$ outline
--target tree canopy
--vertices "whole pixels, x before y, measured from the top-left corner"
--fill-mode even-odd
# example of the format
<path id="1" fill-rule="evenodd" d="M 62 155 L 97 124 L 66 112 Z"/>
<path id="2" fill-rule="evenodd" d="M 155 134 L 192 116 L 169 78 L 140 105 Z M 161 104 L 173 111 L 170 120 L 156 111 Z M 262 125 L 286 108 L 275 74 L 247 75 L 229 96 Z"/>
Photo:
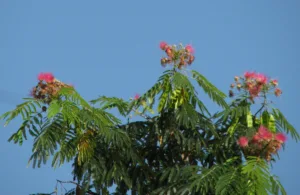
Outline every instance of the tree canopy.
<path id="1" fill-rule="evenodd" d="M 1 117 L 7 126 L 14 118 L 21 116 L 23 121 L 18 130 L 8 140 L 20 145 L 31 135 L 34 139 L 32 154 L 29 160 L 33 167 L 40 167 L 52 157 L 52 167 L 57 167 L 67 162 L 73 162 L 73 180 L 68 182 L 76 186 L 64 195 L 102 194 L 152 194 L 229 195 L 236 194 L 247 195 L 287 194 L 278 178 L 270 172 L 270 167 L 279 151 L 286 142 L 286 133 L 297 142 L 300 136 L 281 111 L 272 104 L 274 96 L 279 96 L 283 93 L 278 87 L 278 81 L 256 72 L 247 72 L 242 76 L 236 76 L 229 92 L 231 100 L 227 102 L 227 95 L 214 86 L 204 75 L 188 68 L 195 62 L 194 50 L 191 45 L 170 45 L 161 41 L 160 48 L 166 54 L 161 59 L 161 65 L 167 68 L 149 90 L 128 100 L 117 97 L 108 97 L 103 95 L 93 100 L 87 101 L 71 86 L 55 78 L 52 73 L 41 73 L 38 77 L 38 84 L 32 89 L 31 98 L 24 98 L 24 102 L 11 111 L 4 113 Z M 204 92 L 221 110 L 216 113 L 211 113 L 201 98 Z M 114 193 L 109 193 L 109 188 L 115 184 L 116 188 Z M 118 118 L 111 110 L 117 111 L 123 118 Z M 133 116 L 140 116 L 142 120 L 135 120 Z M 47 194 L 58 194 L 57 189 Z M 61 184 L 65 182 L 57 180 Z"/>

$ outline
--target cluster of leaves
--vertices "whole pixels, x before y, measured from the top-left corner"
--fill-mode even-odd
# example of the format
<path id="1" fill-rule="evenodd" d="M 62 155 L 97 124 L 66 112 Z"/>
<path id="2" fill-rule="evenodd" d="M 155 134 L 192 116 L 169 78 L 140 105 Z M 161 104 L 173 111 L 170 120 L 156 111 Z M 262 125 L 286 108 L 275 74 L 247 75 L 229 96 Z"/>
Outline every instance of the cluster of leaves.
<path id="1" fill-rule="evenodd" d="M 131 101 L 126 101 L 120 98 L 103 96 L 89 102 L 85 101 L 72 87 L 61 88 L 57 93 L 54 99 L 47 103 L 47 109 L 42 109 L 45 104 L 42 100 L 34 98 L 26 98 L 24 103 L 20 104 L 14 110 L 4 113 L 0 118 L 6 121 L 5 125 L 18 116 L 22 116 L 23 122 L 17 132 L 13 134 L 9 140 L 21 145 L 29 133 L 34 139 L 32 154 L 29 161 L 35 167 L 39 167 L 47 162 L 49 157 L 53 156 L 52 166 L 56 167 L 68 162 L 73 162 L 73 179 L 81 189 L 71 191 L 65 194 L 109 194 L 108 189 L 113 185 L 117 186 L 114 194 L 127 194 L 130 190 L 132 194 L 220 194 L 224 195 L 231 194 L 286 194 L 278 179 L 269 172 L 269 165 L 261 155 L 251 156 L 245 153 L 237 143 L 239 136 L 255 134 L 258 127 L 262 124 L 276 132 L 284 132 L 291 135 L 297 142 L 300 137 L 298 133 L 277 108 L 270 109 L 265 103 L 255 114 L 250 113 L 252 103 L 247 97 L 239 96 L 230 105 L 225 102 L 226 95 L 219 90 L 202 75 L 196 71 L 184 72 L 179 69 L 174 68 L 165 71 L 155 84 L 141 96 Z M 212 100 L 224 110 L 212 115 L 198 96 L 197 88 L 202 89 Z M 128 119 L 125 123 L 109 112 L 116 108 L 120 114 Z M 138 121 L 131 121 L 130 117 L 133 111 L 145 119 Z M 197 85 L 192 85 L 193 80 Z M 148 112 L 153 113 L 150 117 Z"/>

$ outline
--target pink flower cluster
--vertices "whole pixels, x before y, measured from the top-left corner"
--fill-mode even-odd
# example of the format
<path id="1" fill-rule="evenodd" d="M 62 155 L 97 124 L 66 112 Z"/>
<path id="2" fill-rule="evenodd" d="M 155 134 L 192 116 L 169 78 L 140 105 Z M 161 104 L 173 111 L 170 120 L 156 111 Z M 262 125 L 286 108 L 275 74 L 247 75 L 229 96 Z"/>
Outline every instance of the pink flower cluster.
<path id="1" fill-rule="evenodd" d="M 281 147 L 281 146 L 285 141 L 286 143 L 287 137 L 282 133 L 277 133 L 277 134 L 270 132 L 267 128 L 262 125 L 261 125 L 258 130 L 256 134 L 254 134 L 250 141 L 247 137 L 243 136 L 239 138 L 237 142 L 240 147 L 244 148 L 248 148 L 248 150 L 252 152 L 250 153 L 260 154 L 260 152 L 265 152 L 265 156 L 267 160 L 271 160 L 271 154 L 273 154 L 277 152 Z M 264 150 L 266 151 L 261 151 Z"/>
<path id="2" fill-rule="evenodd" d="M 279 97 L 282 93 L 281 89 L 277 88 L 278 84 L 278 81 L 274 79 L 269 81 L 268 80 L 267 76 L 263 74 L 254 72 L 247 72 L 244 74 L 244 78 L 236 76 L 234 80 L 235 80 L 235 83 L 231 84 L 230 88 L 235 88 L 235 86 L 239 92 L 241 89 L 245 89 L 250 95 L 250 99 L 253 103 L 254 98 L 258 97 L 259 95 L 262 91 L 266 91 L 272 89 L 274 89 L 274 94 Z M 234 94 L 232 90 L 231 91 L 230 89 L 229 94 L 230 97 L 234 96 Z"/>
<path id="3" fill-rule="evenodd" d="M 164 50 L 168 57 L 164 57 L 161 59 L 161 63 L 165 68 L 166 64 L 168 64 L 175 63 L 173 64 L 179 68 L 183 67 L 181 66 L 191 65 L 195 59 L 194 55 L 194 48 L 190 45 L 185 46 L 182 50 L 182 48 L 179 49 L 175 46 L 171 46 L 169 45 L 165 42 L 160 42 L 160 49 Z"/>
<path id="4" fill-rule="evenodd" d="M 266 76 L 262 74 L 253 72 L 246 72 L 244 75 L 244 76 L 246 80 L 246 89 L 249 91 L 251 98 L 254 98 L 258 96 L 258 95 L 261 91 L 263 87 L 264 86 L 266 85 L 268 80 Z"/>
<path id="5" fill-rule="evenodd" d="M 261 125 L 258 130 L 258 131 L 253 137 L 253 141 L 254 143 L 258 143 L 262 141 L 269 141 L 273 139 L 274 139 L 282 143 L 284 143 L 286 141 L 286 137 L 283 133 L 279 133 L 275 134 L 271 132 L 265 127 L 262 125 Z"/>
<path id="6" fill-rule="evenodd" d="M 52 73 L 46 72 L 48 73 L 40 73 L 38 76 L 38 80 L 48 82 L 46 83 L 50 83 L 53 82 L 55 78 Z"/>
<path id="7" fill-rule="evenodd" d="M 134 100 L 138 100 L 140 97 L 139 93 L 138 95 L 137 93 L 134 97 Z"/>
<path id="8" fill-rule="evenodd" d="M 45 104 L 49 104 L 52 100 L 56 98 L 58 93 L 60 89 L 65 87 L 72 88 L 74 88 L 70 85 L 68 85 L 56 79 L 55 78 L 52 73 L 46 72 L 48 73 L 40 73 L 38 76 L 38 80 L 39 80 L 38 84 L 34 87 L 32 89 L 29 95 L 36 99 L 42 100 Z"/>

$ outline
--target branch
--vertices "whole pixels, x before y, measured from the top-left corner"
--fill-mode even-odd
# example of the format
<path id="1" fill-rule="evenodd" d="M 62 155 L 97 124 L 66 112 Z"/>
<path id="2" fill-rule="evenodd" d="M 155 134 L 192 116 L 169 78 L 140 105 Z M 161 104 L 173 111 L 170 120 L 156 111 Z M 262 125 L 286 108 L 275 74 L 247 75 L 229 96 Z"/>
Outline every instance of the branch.
<path id="1" fill-rule="evenodd" d="M 148 121 L 151 121 L 152 123 L 152 118 L 149 116 L 145 114 L 141 113 L 137 110 L 134 108 L 132 108 L 132 112 L 133 111 L 138 114 L 142 117 Z"/>
<path id="2" fill-rule="evenodd" d="M 73 181 L 65 181 L 57 180 L 57 182 L 62 183 L 70 183 L 80 187 L 81 188 L 82 188 L 84 187 L 80 185 L 80 184 Z M 87 190 L 89 191 L 85 192 L 91 195 L 99 195 L 97 193 L 90 191 L 92 190 Z"/>
<path id="3" fill-rule="evenodd" d="M 254 117 L 256 117 L 256 116 L 265 106 L 265 104 L 263 104 L 261 108 L 254 114 Z"/>

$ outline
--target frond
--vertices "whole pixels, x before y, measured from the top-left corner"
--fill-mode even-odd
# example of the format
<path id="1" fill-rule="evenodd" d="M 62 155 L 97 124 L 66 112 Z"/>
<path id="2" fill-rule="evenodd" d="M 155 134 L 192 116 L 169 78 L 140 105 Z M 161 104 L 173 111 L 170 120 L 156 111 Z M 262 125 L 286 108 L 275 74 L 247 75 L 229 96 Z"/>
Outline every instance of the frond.
<path id="1" fill-rule="evenodd" d="M 65 138 L 65 133 L 67 130 L 67 128 L 62 115 L 56 115 L 54 120 L 47 120 L 41 127 L 37 136 L 34 140 L 33 149 L 33 153 L 30 158 L 28 164 L 30 164 L 32 160 L 33 162 L 33 168 L 37 167 L 36 166 L 36 164 L 39 168 L 43 162 L 45 165 L 50 156 L 54 154 L 57 148 L 59 143 Z"/>
<path id="2" fill-rule="evenodd" d="M 228 108 L 228 104 L 226 102 L 224 98 L 226 98 L 226 95 L 222 92 L 205 78 L 205 77 L 196 71 L 192 70 L 192 74 L 194 79 L 196 80 L 199 85 L 204 91 L 204 92 L 208 94 L 210 98 L 220 106 L 224 108 Z"/>
<path id="3" fill-rule="evenodd" d="M 83 108 L 86 109 L 90 109 L 91 107 L 89 103 L 83 99 L 80 95 L 74 88 L 65 87 L 60 89 L 58 94 L 59 94 L 60 99 L 67 100 L 68 100 L 75 103 L 75 104 L 79 105 Z"/>
<path id="4" fill-rule="evenodd" d="M 65 141 L 60 144 L 60 147 L 58 151 L 54 154 L 52 162 L 52 167 L 54 167 L 55 168 L 60 166 L 66 162 L 70 162 L 74 157 L 76 154 L 76 147 L 77 139 L 74 134 L 68 133 L 68 137 L 67 135 Z"/>
<path id="5" fill-rule="evenodd" d="M 199 169 L 201 170 L 200 174 L 194 175 L 189 179 L 193 181 L 190 184 L 190 189 L 201 194 L 209 194 L 209 191 L 210 193 L 213 188 L 214 190 L 215 185 L 222 174 L 223 170 L 222 166 L 218 165 L 215 165 L 209 169 L 203 168 Z"/>
<path id="6" fill-rule="evenodd" d="M 281 194 L 282 195 L 287 195 L 287 194 L 284 188 L 280 182 L 277 176 L 271 176 L 270 178 L 272 186 L 272 191 L 274 194 L 275 195 L 279 195 L 279 191 Z"/>
<path id="7" fill-rule="evenodd" d="M 225 121 L 229 119 L 227 118 L 233 119 L 237 119 L 243 116 L 247 116 L 250 111 L 250 109 L 248 105 L 242 106 L 244 105 L 240 105 L 240 106 L 233 107 L 226 109 L 223 111 L 217 114 L 215 117 L 218 118 L 220 117 L 222 121 Z"/>
<path id="8" fill-rule="evenodd" d="M 245 165 L 242 166 L 242 173 L 246 176 L 248 180 L 247 185 L 248 190 L 248 194 L 253 194 L 268 195 L 269 193 L 273 193 L 273 184 L 270 179 L 271 175 L 269 171 L 269 167 L 265 160 L 261 159 L 257 157 L 247 157 L 247 162 L 246 160 Z"/>
<path id="9" fill-rule="evenodd" d="M 294 127 L 292 126 L 281 112 L 279 109 L 275 109 L 275 108 L 271 110 L 273 110 L 273 114 L 276 121 L 276 125 L 278 130 L 284 131 L 289 134 L 291 134 L 292 138 L 293 138 L 297 141 L 299 141 L 300 137 L 300 136 Z"/>
<path id="10" fill-rule="evenodd" d="M 39 132 L 38 128 L 42 125 L 43 121 L 43 117 L 41 113 L 37 113 L 37 114 L 30 116 L 25 120 L 24 120 L 22 124 L 19 128 L 17 132 L 12 135 L 8 140 L 9 142 L 13 140 L 15 144 L 16 143 L 19 143 L 19 145 L 22 145 L 23 141 L 23 137 L 26 141 L 27 139 L 27 133 L 28 131 L 30 135 L 34 137 L 37 137 L 39 133 Z"/>
<path id="11" fill-rule="evenodd" d="M 179 125 L 181 125 L 185 127 L 191 127 L 192 129 L 195 128 L 195 127 L 199 120 L 199 118 L 198 114 L 190 104 L 186 103 L 185 103 L 177 109 L 175 113 L 176 119 Z"/>
<path id="12" fill-rule="evenodd" d="M 24 98 L 25 102 L 21 104 L 17 105 L 15 109 L 11 111 L 9 111 L 0 116 L 0 120 L 4 120 L 6 119 L 5 125 L 3 126 L 6 126 L 15 118 L 20 115 L 21 115 L 23 120 L 25 120 L 33 114 L 38 112 L 38 109 L 42 107 L 41 104 L 41 102 L 32 98 Z"/>
<path id="13" fill-rule="evenodd" d="M 122 99 L 121 98 L 111 97 L 102 96 L 96 99 L 91 101 L 92 105 L 93 104 L 99 103 L 101 107 L 99 108 L 103 110 L 109 109 L 116 108 L 117 108 L 120 114 L 124 116 L 126 116 L 126 114 L 128 111 L 128 102 L 126 102 Z"/>
<path id="14" fill-rule="evenodd" d="M 194 87 L 190 81 L 189 81 L 188 77 L 179 72 L 176 72 L 172 78 L 172 83 L 174 86 L 174 88 L 181 88 L 188 89 L 193 93 L 195 93 L 195 91 Z"/>
<path id="15" fill-rule="evenodd" d="M 128 114 L 132 111 L 133 108 L 136 108 L 142 105 L 142 102 L 146 102 L 149 98 L 152 102 L 149 107 L 152 109 L 153 106 L 155 101 L 155 96 L 159 95 L 162 91 L 168 85 L 170 85 L 170 78 L 171 72 L 169 71 L 165 71 L 165 75 L 164 73 L 159 79 L 157 83 L 152 86 L 149 90 L 136 100 L 133 101 L 129 104 L 128 111 L 127 115 Z"/>
<path id="16" fill-rule="evenodd" d="M 215 190 L 217 195 L 223 195 L 242 194 L 246 194 L 247 191 L 245 187 L 246 182 L 245 180 L 240 173 L 240 172 L 239 168 L 230 167 L 223 172 L 225 172 L 221 177 L 220 175 L 219 179 L 216 184 Z"/>

